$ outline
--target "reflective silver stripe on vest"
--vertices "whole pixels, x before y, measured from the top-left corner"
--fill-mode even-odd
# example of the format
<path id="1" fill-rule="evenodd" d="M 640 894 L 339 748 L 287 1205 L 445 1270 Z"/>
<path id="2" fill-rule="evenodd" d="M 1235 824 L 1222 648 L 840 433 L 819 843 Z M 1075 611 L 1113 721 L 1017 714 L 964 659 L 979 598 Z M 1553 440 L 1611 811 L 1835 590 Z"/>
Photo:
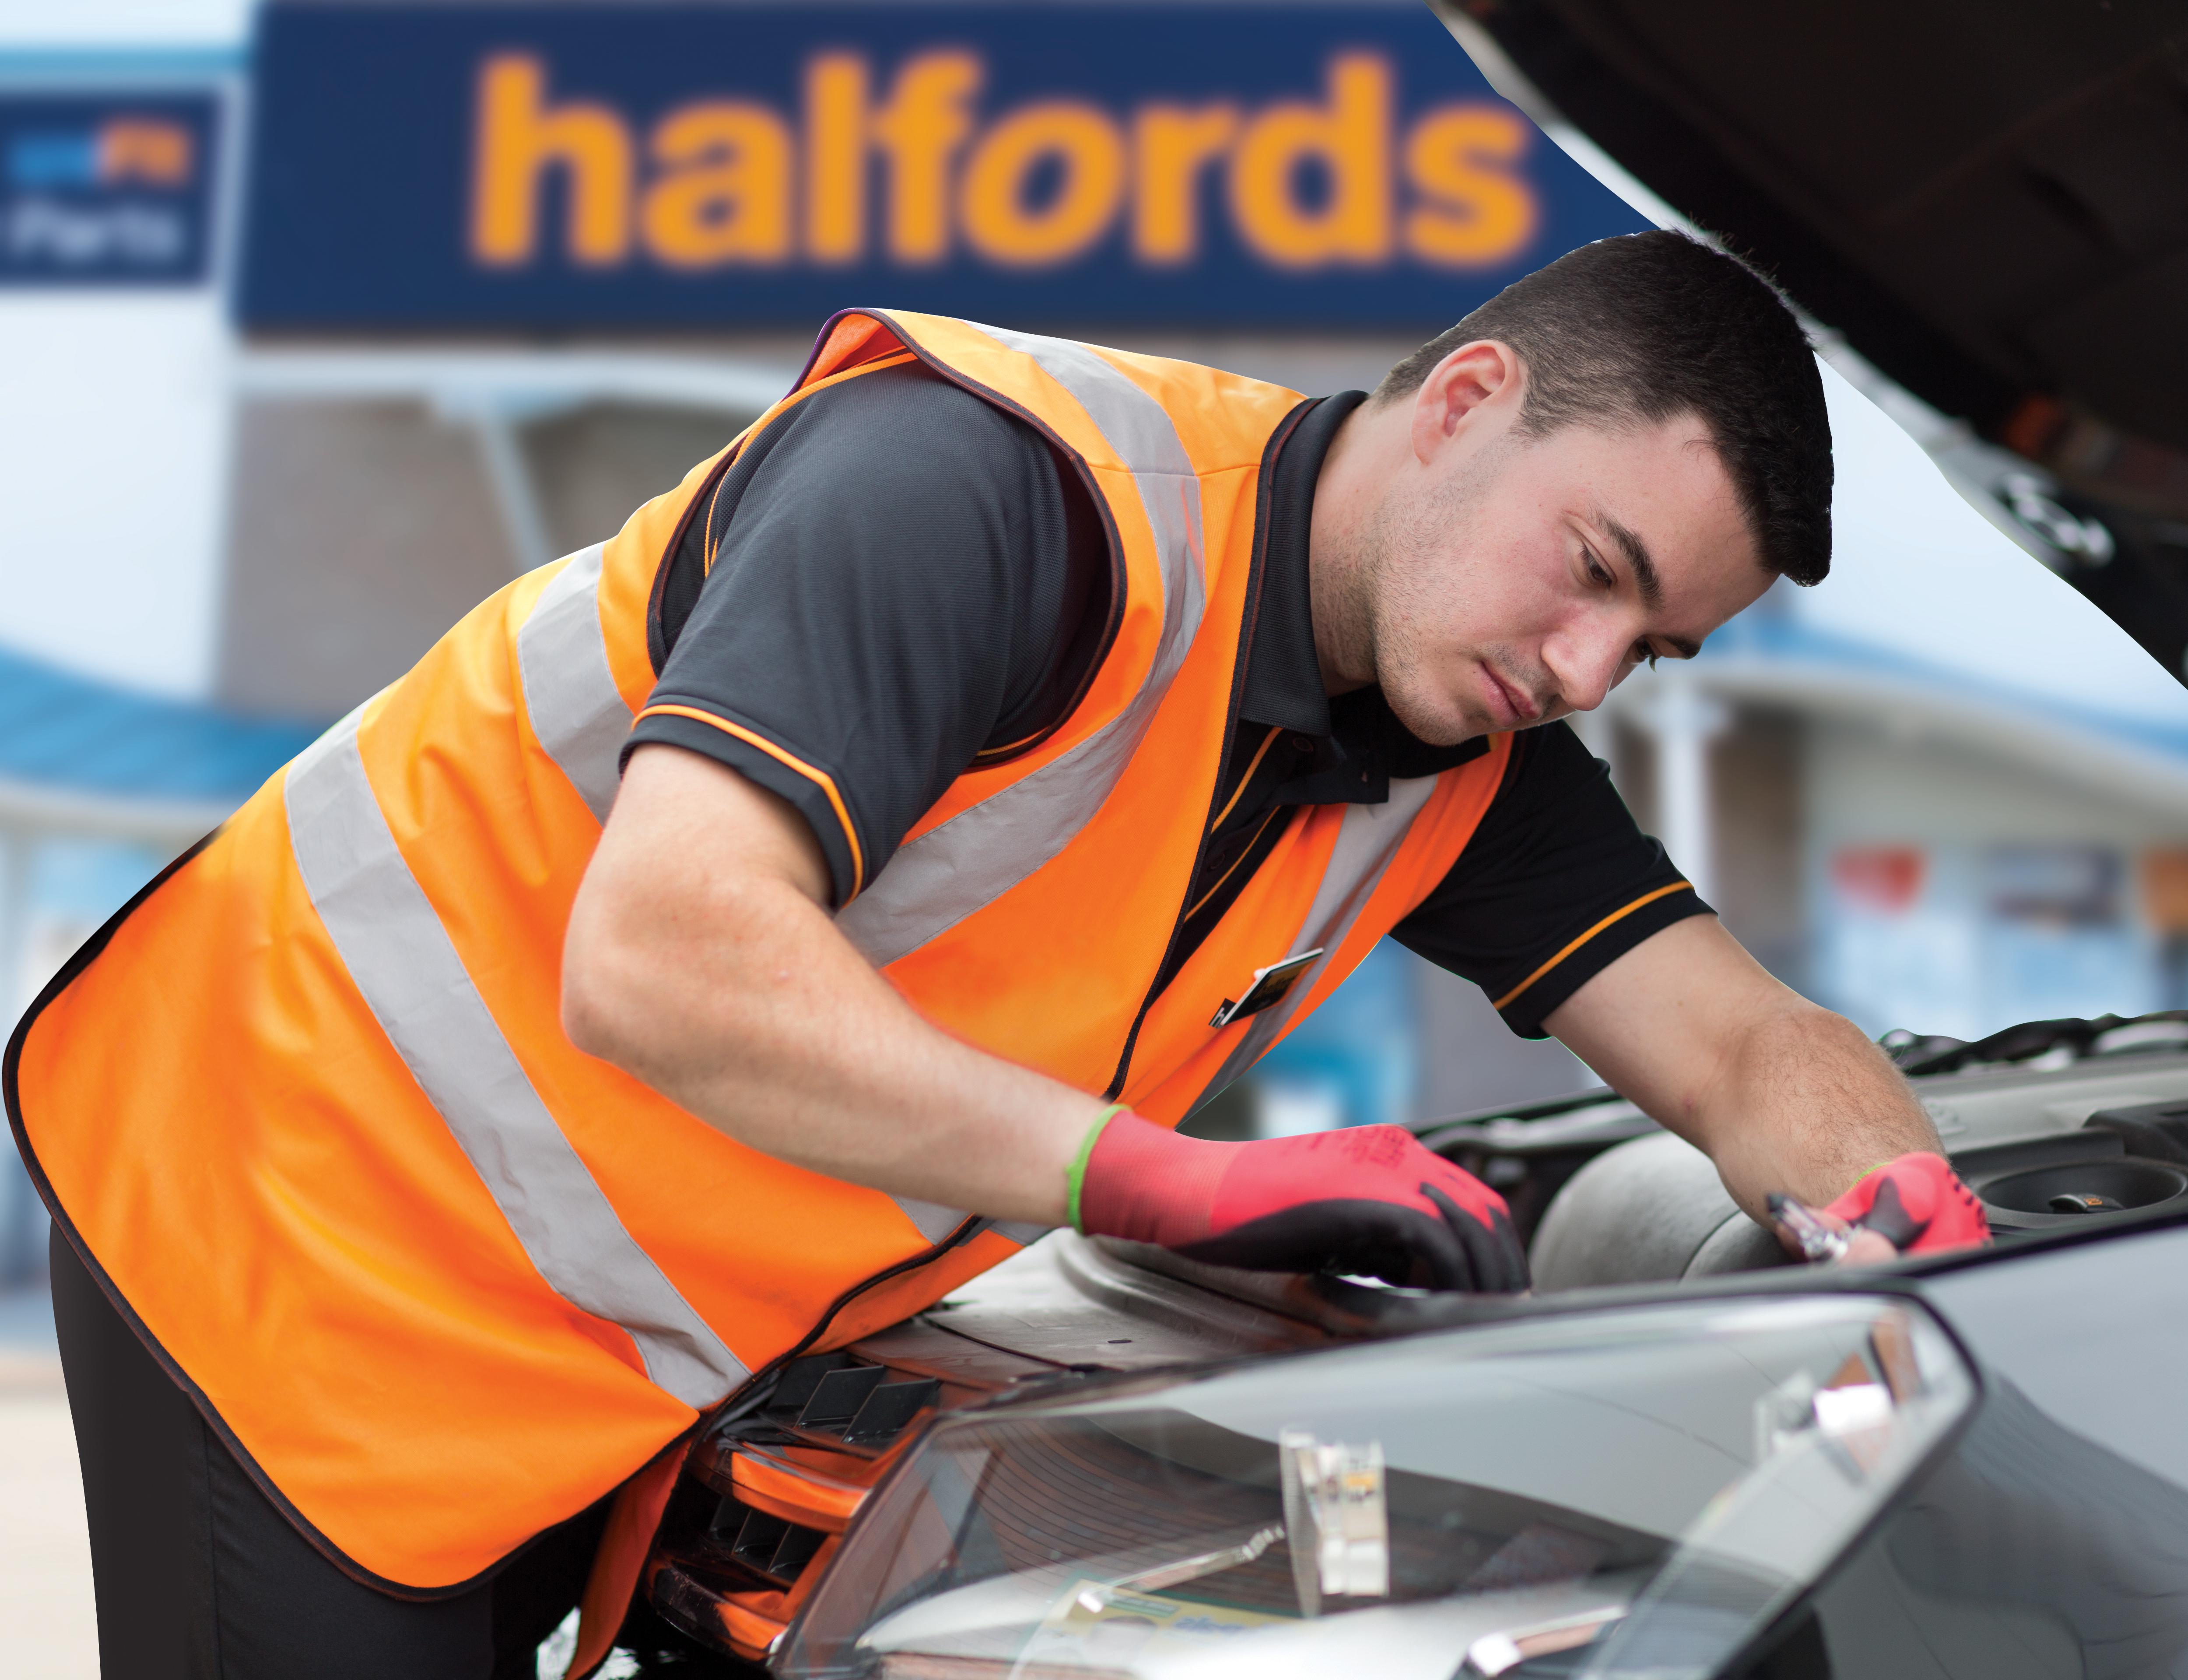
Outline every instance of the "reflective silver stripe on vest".
<path id="1" fill-rule="evenodd" d="M 1188 1119 L 1255 1063 L 1271 1046 L 1317 984 L 1356 921 L 1435 787 L 1437 776 L 1392 781 L 1386 803 L 1349 805 L 1315 898 L 1292 949 L 1300 951 L 1321 946 L 1327 954 L 1294 983 L 1281 1002 L 1251 1018 L 1246 1032 L 1188 1112 Z"/>
<path id="2" fill-rule="evenodd" d="M 1198 477 L 1170 418 L 1160 403 L 1084 345 L 986 326 L 975 329 L 1034 359 L 1079 401 L 1133 477 L 1153 535 L 1164 588 L 1164 617 L 1157 650 L 1145 682 L 1119 713 L 1074 748 L 901 848 L 860 897 L 839 913 L 836 925 L 876 967 L 884 966 L 928 942 L 1006 893 L 1061 852 L 1108 798 L 1181 666 L 1201 622 L 1204 605 L 1203 516 Z"/>
<path id="3" fill-rule="evenodd" d="M 595 544 L 572 555 L 539 595 L 517 635 L 518 665 L 527 711 L 541 745 L 578 792 L 597 819 L 605 823 L 619 784 L 618 758 L 634 718 L 611 675 L 598 595 L 605 544 Z"/>
<path id="4" fill-rule="evenodd" d="M 932 1245 L 942 1242 L 972 1216 L 964 1211 L 892 1194 L 891 1198 Z M 1028 1246 L 1054 1227 L 1035 1224 L 1012 1222 L 981 1218 L 971 1236 L 992 1230 L 1021 1246 Z"/>
<path id="5" fill-rule="evenodd" d="M 749 1373 L 634 1239 L 532 1085 L 398 846 L 365 773 L 352 713 L 290 765 L 284 790 L 294 856 L 313 903 L 366 1005 L 482 1178 L 533 1264 L 556 1294 L 581 1311 L 619 1325 L 634 1339 L 652 1382 L 696 1410 L 714 1403 Z"/>
<path id="6" fill-rule="evenodd" d="M 959 1227 L 970 1215 L 965 1211 L 913 1198 L 892 1194 L 891 1198 L 930 1245 L 940 1243 Z"/>

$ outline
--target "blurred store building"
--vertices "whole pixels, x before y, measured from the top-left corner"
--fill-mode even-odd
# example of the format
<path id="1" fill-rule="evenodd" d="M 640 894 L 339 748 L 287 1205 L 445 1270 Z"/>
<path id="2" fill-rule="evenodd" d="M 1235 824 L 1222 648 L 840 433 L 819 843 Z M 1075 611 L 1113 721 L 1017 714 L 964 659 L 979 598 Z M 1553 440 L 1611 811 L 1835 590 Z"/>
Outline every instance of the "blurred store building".
<path id="1" fill-rule="evenodd" d="M 0 461 L 0 991 L 14 1012 L 85 935 L 324 724 L 406 668 L 457 617 L 519 572 L 595 539 L 727 441 L 790 384 L 826 316 L 854 302 L 942 311 L 1201 359 L 1315 392 L 1372 385 L 1391 362 L 1524 271 L 1649 219 L 1499 96 L 1423 4 L 630 4 L 79 0 L 70 20 L 0 5 L 0 365 L 9 369 Z M 1953 494 L 1921 448 L 1841 381 L 1841 576 L 1811 598 L 1779 590 L 1696 666 L 1622 690 L 1592 736 L 1635 804 L 1766 962 L 1868 1025 L 1965 1033 L 2024 1017 L 2188 1000 L 2188 696 L 2152 664 L 2101 691 L 2139 651 Z M 1273 1130 L 1473 1108 L 1589 1083 L 1561 1048 L 1513 1040 L 1475 989 L 1390 947 L 1266 1066 L 1259 1123 Z M 0 1274 L 32 1265 L 37 1226 L 12 1159 L 0 1204 Z"/>
<path id="2" fill-rule="evenodd" d="M 1827 375 L 1839 471 L 1833 579 L 1813 592 L 1779 584 L 1687 667 L 1636 674 L 1590 725 L 1633 807 L 1773 971 L 1877 1034 L 1896 1027 L 1971 1039 L 2021 1020 L 2188 1007 L 2183 960 L 2188 901 L 2188 708 L 2179 684 L 2047 566 L 2017 561 L 2014 546 L 2045 548 L 1999 500 L 1945 493 L 1968 470 L 1966 432 L 1881 381 L 1858 358 L 1827 342 Z"/>
<path id="3" fill-rule="evenodd" d="M 1897 1026 L 1971 1039 L 2017 1020 L 2182 1007 L 2188 865 L 2188 731 L 2091 708 L 2070 710 L 2006 688 L 1973 688 L 1964 674 L 1819 632 L 1765 610 L 1722 632 L 1693 671 L 1640 677 L 1619 694 L 1598 730 L 1630 803 L 1655 832 L 1689 841 L 1674 851 L 1746 944 L 1779 975 L 1877 1034 Z M 1664 761 L 1685 756 L 1684 776 Z"/>

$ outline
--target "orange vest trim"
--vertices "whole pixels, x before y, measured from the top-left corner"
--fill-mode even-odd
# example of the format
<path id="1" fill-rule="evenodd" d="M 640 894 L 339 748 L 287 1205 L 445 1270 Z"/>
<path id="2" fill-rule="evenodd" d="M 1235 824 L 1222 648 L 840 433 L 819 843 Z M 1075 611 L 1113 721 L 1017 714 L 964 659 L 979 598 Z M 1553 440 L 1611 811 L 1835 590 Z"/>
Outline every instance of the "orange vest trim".
<path id="1" fill-rule="evenodd" d="M 621 1486 L 715 1404 L 794 1352 L 841 1345 L 924 1307 L 1040 1234 L 825 1177 L 753 1151 L 570 1044 L 560 1029 L 560 958 L 568 911 L 617 789 L 619 752 L 654 685 L 648 613 L 663 570 L 744 443 L 813 391 L 911 358 L 1039 428 L 1094 492 L 1116 578 L 1109 635 L 1077 704 L 1047 736 L 967 769 L 837 915 L 837 927 L 929 1021 L 993 1052 L 1173 1124 L 1277 1041 L 1433 887 L 1463 849 L 1503 776 L 1507 742 L 1441 776 L 1394 784 L 1388 804 L 1300 810 L 1218 925 L 1159 995 L 1154 991 L 1217 805 L 1269 459 L 1302 403 L 1297 393 L 1210 369 L 927 315 L 860 310 L 831 321 L 798 386 L 728 448 L 638 511 L 615 537 L 513 582 L 465 617 L 413 669 L 326 733 L 87 945 L 19 1025 L 5 1069 L 9 1116 L 42 1193 L 99 1275 L 302 1531 L 361 1577 L 414 1597 L 461 1590 L 527 1538 Z M 1253 969 L 1317 944 L 1326 953 L 1277 1008 L 1215 1029 L 1214 1008 Z M 834 794 L 832 767 L 797 764 Z"/>
<path id="2" fill-rule="evenodd" d="M 679 1437 L 618 1489 L 581 1596 L 578 1638 L 565 1671 L 566 1680 L 583 1680 L 595 1672 L 612 1653 L 615 1635 L 621 1629 L 650 1549 L 691 1445 L 687 1438 Z"/>

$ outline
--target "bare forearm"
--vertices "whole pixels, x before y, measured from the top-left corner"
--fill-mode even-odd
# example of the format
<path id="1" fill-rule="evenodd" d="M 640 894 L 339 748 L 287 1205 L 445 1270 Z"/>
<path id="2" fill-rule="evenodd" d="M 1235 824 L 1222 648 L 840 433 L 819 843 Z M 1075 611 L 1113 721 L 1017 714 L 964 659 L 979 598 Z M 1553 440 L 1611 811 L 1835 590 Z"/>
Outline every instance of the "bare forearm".
<path id="1" fill-rule="evenodd" d="M 1710 1150 L 1728 1189 L 1751 1215 L 1763 1220 L 1765 1197 L 1777 1191 L 1817 1206 L 1836 1199 L 1873 1167 L 1909 1152 L 1940 1148 L 1935 1129 L 1903 1080 L 1880 1050 L 1843 1018 L 1810 1004 L 1751 1023 L 1735 1041 L 1720 1077 L 1706 1089 L 1690 1119 L 1696 1141 Z"/>
<path id="2" fill-rule="evenodd" d="M 1850 1022 L 1805 1000 L 1763 971 L 1712 917 L 1694 916 L 1666 928 L 1608 966 L 1548 1018 L 1548 1027 L 1609 1083 L 1660 1122 L 1711 1155 L 1728 1190 L 1750 1214 L 1762 1218 L 1765 1197 L 1776 1191 L 1820 1206 L 1839 1197 L 1872 1166 L 1910 1151 L 1937 1149 L 1937 1134 L 1903 1079 Z"/>
<path id="3" fill-rule="evenodd" d="M 802 1167 L 889 1192 L 1006 1219 L 1053 1224 L 1063 1221 L 1066 1170 L 1101 1103 L 1080 1091 L 959 1043 L 924 1021 L 848 944 L 804 882 L 723 856 L 725 837 L 698 824 L 681 844 L 662 846 L 657 824 L 645 847 L 624 847 L 611 828 L 573 910 L 565 958 L 565 1024 L 579 1047 L 612 1062 L 740 1142 Z M 684 754 L 654 750 L 633 763 L 640 802 L 692 793 L 730 773 Z M 740 783 L 739 798 L 772 799 Z"/>

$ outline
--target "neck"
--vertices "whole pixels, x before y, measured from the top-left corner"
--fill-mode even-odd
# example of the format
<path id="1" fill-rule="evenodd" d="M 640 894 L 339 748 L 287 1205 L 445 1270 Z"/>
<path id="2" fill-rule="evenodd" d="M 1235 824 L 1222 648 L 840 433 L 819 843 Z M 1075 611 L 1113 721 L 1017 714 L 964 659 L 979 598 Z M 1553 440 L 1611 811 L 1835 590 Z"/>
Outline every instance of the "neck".
<path id="1" fill-rule="evenodd" d="M 1372 612 L 1368 610 L 1370 535 L 1382 487 L 1397 463 L 1387 457 L 1405 447 L 1408 404 L 1380 404 L 1371 399 L 1345 419 L 1333 438 L 1317 476 L 1310 527 L 1308 562 L 1311 622 L 1324 692 L 1332 697 L 1371 685 L 1376 680 Z"/>

